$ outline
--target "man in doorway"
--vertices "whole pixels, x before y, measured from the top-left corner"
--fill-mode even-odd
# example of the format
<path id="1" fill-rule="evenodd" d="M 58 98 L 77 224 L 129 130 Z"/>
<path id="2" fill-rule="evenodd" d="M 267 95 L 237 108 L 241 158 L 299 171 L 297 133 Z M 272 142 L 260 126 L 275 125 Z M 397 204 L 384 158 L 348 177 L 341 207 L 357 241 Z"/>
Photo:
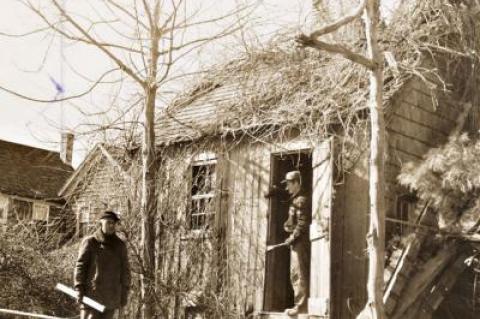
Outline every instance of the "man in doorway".
<path id="1" fill-rule="evenodd" d="M 78 293 L 78 299 L 80 303 L 83 296 L 87 296 L 102 304 L 106 307 L 104 313 L 100 313 L 82 304 L 80 318 L 83 319 L 112 319 L 116 309 L 120 308 L 126 305 L 130 280 L 130 275 L 126 244 L 116 235 L 116 228 L 119 221 L 119 216 L 114 212 L 110 211 L 106 211 L 99 217 L 100 228 L 92 235 L 85 238 L 82 242 L 79 251 L 74 273 L 74 286 Z"/>
<path id="2" fill-rule="evenodd" d="M 302 192 L 302 180 L 300 171 L 289 171 L 282 183 L 286 185 L 286 189 L 290 195 L 289 206 L 289 213 L 287 221 L 284 224 L 285 231 L 290 234 L 285 243 L 290 246 L 290 278 L 294 294 L 294 308 L 286 309 L 285 313 L 290 316 L 294 316 L 300 313 L 305 313 L 307 310 L 307 302 L 309 286 L 309 236 L 308 236 L 310 220 L 308 198 Z"/>

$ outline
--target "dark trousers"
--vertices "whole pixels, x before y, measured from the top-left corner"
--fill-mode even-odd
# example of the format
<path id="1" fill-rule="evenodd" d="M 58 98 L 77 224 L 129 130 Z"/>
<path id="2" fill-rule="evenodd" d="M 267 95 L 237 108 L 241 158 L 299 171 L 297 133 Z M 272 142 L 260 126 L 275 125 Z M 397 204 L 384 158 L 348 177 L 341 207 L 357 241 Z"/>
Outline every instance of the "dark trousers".
<path id="1" fill-rule="evenodd" d="M 294 294 L 294 307 L 301 313 L 307 312 L 307 304 L 309 292 L 309 243 L 305 239 L 297 242 L 291 247 L 290 262 L 290 278 Z"/>
<path id="2" fill-rule="evenodd" d="M 87 308 L 83 308 L 85 309 L 81 309 L 80 315 L 80 319 L 113 319 L 115 311 L 115 309 L 107 309 L 102 313 L 99 312 L 95 310 Z"/>

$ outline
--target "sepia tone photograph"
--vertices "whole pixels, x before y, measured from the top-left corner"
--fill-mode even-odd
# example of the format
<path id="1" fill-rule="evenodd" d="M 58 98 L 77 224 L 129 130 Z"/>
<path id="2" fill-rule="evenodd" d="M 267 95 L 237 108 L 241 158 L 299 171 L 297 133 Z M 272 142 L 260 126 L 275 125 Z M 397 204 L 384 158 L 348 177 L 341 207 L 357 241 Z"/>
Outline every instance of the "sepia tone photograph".
<path id="1" fill-rule="evenodd" d="M 0 319 L 463 319 L 480 319 L 480 82 L 480 0 L 4 0 L 0 2 Z"/>

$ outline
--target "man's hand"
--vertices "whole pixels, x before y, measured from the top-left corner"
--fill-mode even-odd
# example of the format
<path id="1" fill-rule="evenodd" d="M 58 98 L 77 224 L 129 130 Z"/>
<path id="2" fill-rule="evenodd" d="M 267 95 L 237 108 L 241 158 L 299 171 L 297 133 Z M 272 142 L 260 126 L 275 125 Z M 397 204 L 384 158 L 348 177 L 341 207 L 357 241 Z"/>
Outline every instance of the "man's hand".
<path id="1" fill-rule="evenodd" d="M 84 294 L 82 289 L 76 288 L 77 294 L 77 299 L 76 299 L 78 304 L 82 304 L 82 299 L 83 301 Z"/>
<path id="2" fill-rule="evenodd" d="M 292 245 L 292 244 L 294 240 L 292 237 L 288 237 L 285 241 L 284 243 L 289 246 Z"/>

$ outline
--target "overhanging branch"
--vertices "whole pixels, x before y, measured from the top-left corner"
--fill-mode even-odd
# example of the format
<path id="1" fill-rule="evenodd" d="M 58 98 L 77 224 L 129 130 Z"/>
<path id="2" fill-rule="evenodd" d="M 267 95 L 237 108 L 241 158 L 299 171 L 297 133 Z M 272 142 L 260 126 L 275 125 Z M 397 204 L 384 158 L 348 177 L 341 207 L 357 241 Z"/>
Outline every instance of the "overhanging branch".
<path id="1" fill-rule="evenodd" d="M 326 34 L 331 33 L 337 30 L 341 27 L 346 25 L 350 23 L 357 18 L 359 18 L 362 14 L 366 6 L 367 0 L 362 0 L 362 1 L 356 9 L 349 14 L 345 16 L 344 16 L 330 24 L 322 28 L 311 33 L 309 37 L 313 39 L 315 39 L 321 36 Z"/>
<path id="2" fill-rule="evenodd" d="M 328 43 L 311 37 L 304 34 L 300 34 L 296 39 L 296 42 L 303 46 L 311 47 L 329 52 L 329 53 L 338 54 L 354 62 L 362 65 L 371 70 L 375 69 L 375 63 L 371 60 L 360 54 L 354 52 L 342 45 Z"/>

